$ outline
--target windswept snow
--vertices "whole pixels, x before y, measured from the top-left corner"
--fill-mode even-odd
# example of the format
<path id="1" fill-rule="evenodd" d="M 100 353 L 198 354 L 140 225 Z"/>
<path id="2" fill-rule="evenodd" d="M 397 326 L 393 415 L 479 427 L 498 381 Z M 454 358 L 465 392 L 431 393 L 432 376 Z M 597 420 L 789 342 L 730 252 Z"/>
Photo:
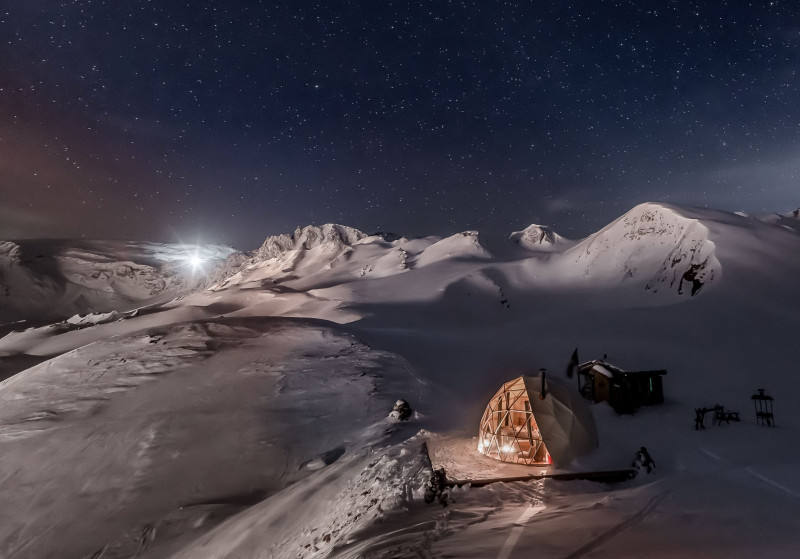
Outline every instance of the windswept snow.
<path id="1" fill-rule="evenodd" d="M 413 239 L 369 235 L 341 225 L 310 227 L 269 239 L 253 253 L 210 252 L 221 265 L 207 277 L 186 275 L 172 268 L 182 250 L 123 244 L 39 245 L 40 259 L 23 243 L 0 243 L 0 299 L 8 320 L 42 317 L 46 306 L 59 321 L 51 325 L 5 324 L 0 331 L 0 374 L 15 374 L 0 384 L 0 556 L 11 558 L 301 557 L 306 558 L 417 557 L 795 557 L 800 540 L 800 447 L 796 446 L 800 416 L 790 397 L 798 391 L 795 348 L 799 322 L 800 235 L 785 223 L 792 215 L 770 220 L 705 209 L 650 203 L 638 206 L 585 240 L 565 241 L 541 225 L 514 234 L 520 245 L 496 258 L 473 232 Z M 618 417 L 606 403 L 592 405 L 600 448 L 567 466 L 572 471 L 629 468 L 639 447 L 646 446 L 656 463 L 656 473 L 615 485 L 549 479 L 440 490 L 425 448 L 459 477 L 502 477 L 515 467 L 482 463 L 473 442 L 485 404 L 501 383 L 547 367 L 548 378 L 561 376 L 576 346 L 583 361 L 604 357 L 627 370 L 664 369 L 665 404 Z M 742 421 L 694 430 L 694 409 L 719 403 L 740 413 Z M 774 397 L 776 428 L 757 426 L 750 397 L 760 387 Z M 397 398 L 408 400 L 415 412 L 407 424 L 387 418 Z"/>
<path id="2" fill-rule="evenodd" d="M 178 544 L 258 501 L 269 507 L 269 497 L 315 473 L 304 465 L 319 459 L 326 463 L 359 460 L 392 429 L 385 412 L 400 394 L 423 402 L 422 385 L 401 358 L 373 350 L 322 325 L 273 319 L 226 319 L 179 324 L 88 345 L 8 379 L 0 387 L 0 479 L 3 483 L 3 506 L 0 510 L 0 555 L 6 558 L 112 556 L 162 556 Z M 275 514 L 282 516 L 287 511 L 276 507 Z"/>
<path id="3" fill-rule="evenodd" d="M 450 261 L 462 259 L 481 259 L 490 258 L 489 254 L 481 244 L 479 238 L 479 233 L 476 231 L 465 231 L 438 241 L 425 249 L 415 260 L 415 267 L 419 268 L 443 261 Z"/>
<path id="4" fill-rule="evenodd" d="M 788 212 L 767 214 L 754 216 L 761 222 L 777 225 L 796 232 L 800 232 L 800 208 Z"/>

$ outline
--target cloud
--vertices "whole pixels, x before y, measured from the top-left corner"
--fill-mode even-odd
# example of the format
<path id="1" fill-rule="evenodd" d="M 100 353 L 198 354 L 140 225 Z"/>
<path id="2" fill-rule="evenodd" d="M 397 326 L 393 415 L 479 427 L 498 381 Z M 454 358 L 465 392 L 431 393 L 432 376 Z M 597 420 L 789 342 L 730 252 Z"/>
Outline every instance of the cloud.
<path id="1" fill-rule="evenodd" d="M 65 225 L 54 220 L 52 216 L 32 209 L 5 205 L 0 208 L 0 240 L 11 239 L 58 237 L 69 236 L 68 229 Z"/>
<path id="2" fill-rule="evenodd" d="M 746 211 L 775 211 L 796 208 L 800 202 L 800 151 L 779 159 L 775 159 L 719 168 L 709 174 L 710 182 L 716 183 L 714 189 L 720 196 L 733 200 L 743 206 L 739 209 Z"/>
<path id="3" fill-rule="evenodd" d="M 571 201 L 569 197 L 558 197 L 556 198 L 549 198 L 544 201 L 544 207 L 547 212 L 552 214 L 571 210 L 575 208 L 575 204 Z"/>

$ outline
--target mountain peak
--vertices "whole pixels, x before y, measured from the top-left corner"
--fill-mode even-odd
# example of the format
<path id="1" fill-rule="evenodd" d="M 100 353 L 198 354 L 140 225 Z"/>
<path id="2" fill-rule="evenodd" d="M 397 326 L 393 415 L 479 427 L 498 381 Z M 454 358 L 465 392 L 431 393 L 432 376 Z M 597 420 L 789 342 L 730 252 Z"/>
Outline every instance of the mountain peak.
<path id="1" fill-rule="evenodd" d="M 310 225 L 302 228 L 298 227 L 291 235 L 285 234 L 268 237 L 262 245 L 256 252 L 256 257 L 265 260 L 277 257 L 290 250 L 303 249 L 310 249 L 324 245 L 340 247 L 352 246 L 356 242 L 368 237 L 368 235 L 354 228 L 338 224 L 325 224 L 321 226 Z"/>
<path id="2" fill-rule="evenodd" d="M 551 227 L 537 224 L 533 224 L 520 231 L 513 232 L 508 239 L 522 247 L 530 250 L 549 251 L 553 250 L 556 246 L 564 240 L 563 238 L 553 231 Z"/>
<path id="3" fill-rule="evenodd" d="M 709 238 L 709 230 L 697 219 L 683 215 L 678 209 L 660 203 L 644 203 L 638 205 L 610 224 L 574 247 L 577 262 L 585 262 L 584 276 L 589 277 L 621 277 L 626 282 L 638 277 L 645 282 L 645 289 L 654 292 L 663 290 L 675 292 L 680 295 L 688 292 L 694 296 L 703 285 L 712 281 L 721 274 L 720 263 L 715 254 L 715 245 Z"/>

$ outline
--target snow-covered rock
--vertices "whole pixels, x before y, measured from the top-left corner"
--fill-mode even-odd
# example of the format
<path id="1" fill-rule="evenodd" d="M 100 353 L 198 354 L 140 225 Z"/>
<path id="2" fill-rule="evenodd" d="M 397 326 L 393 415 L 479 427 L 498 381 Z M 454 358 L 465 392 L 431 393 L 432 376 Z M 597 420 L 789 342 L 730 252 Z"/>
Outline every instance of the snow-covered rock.
<path id="1" fill-rule="evenodd" d="M 8 241 L 0 241 L 0 262 L 2 262 L 6 265 L 17 264 L 21 264 L 21 257 L 22 253 L 21 248 L 18 244 Z"/>
<path id="2" fill-rule="evenodd" d="M 523 230 L 514 232 L 510 236 L 510 240 L 514 243 L 529 250 L 542 251 L 553 251 L 560 250 L 563 246 L 565 240 L 548 226 L 533 224 Z"/>
<path id="3" fill-rule="evenodd" d="M 122 319 L 122 315 L 116 311 L 112 311 L 107 313 L 90 313 L 85 315 L 79 314 L 74 315 L 66 320 L 66 323 L 77 326 L 87 326 L 107 323 Z"/>
<path id="4" fill-rule="evenodd" d="M 308 250 L 321 247 L 330 252 L 342 252 L 346 247 L 350 247 L 358 241 L 367 237 L 365 233 L 353 228 L 336 224 L 326 224 L 318 227 L 314 226 L 298 227 L 292 235 L 284 234 L 268 237 L 262 245 L 254 254 L 257 259 L 266 260 L 277 258 L 286 253 L 293 250 Z"/>
<path id="5" fill-rule="evenodd" d="M 373 240 L 378 241 L 383 239 L 376 236 L 371 237 L 357 229 L 337 224 L 326 224 L 321 226 L 298 227 L 292 234 L 284 234 L 268 237 L 260 247 L 251 253 L 239 253 L 230 257 L 212 273 L 209 288 L 214 290 L 239 284 L 243 281 L 259 281 L 268 280 L 284 282 L 302 276 L 306 277 L 326 269 L 332 269 L 347 262 L 358 242 Z"/>
<path id="6" fill-rule="evenodd" d="M 645 203 L 637 206 L 598 232 L 590 236 L 565 253 L 582 267 L 582 276 L 593 282 L 610 280 L 640 284 L 646 289 L 653 292 L 665 291 L 687 296 L 696 295 L 702 287 L 719 277 L 722 267 L 715 254 L 715 245 L 709 238 L 709 230 L 699 220 L 683 216 L 678 209 L 661 204 Z"/>

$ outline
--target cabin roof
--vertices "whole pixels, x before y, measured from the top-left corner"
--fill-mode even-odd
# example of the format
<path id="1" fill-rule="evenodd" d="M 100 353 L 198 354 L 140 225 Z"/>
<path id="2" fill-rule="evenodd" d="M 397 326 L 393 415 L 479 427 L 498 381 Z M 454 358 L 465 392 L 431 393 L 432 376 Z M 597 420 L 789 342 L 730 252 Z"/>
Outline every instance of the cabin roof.
<path id="1" fill-rule="evenodd" d="M 591 370 L 601 374 L 609 378 L 613 378 L 614 374 L 608 369 L 604 365 L 597 363 L 599 364 L 594 364 L 591 368 Z"/>
<path id="2" fill-rule="evenodd" d="M 591 371 L 596 371 L 610 378 L 615 374 L 624 373 L 625 371 L 613 365 L 602 360 L 593 360 L 584 363 L 578 366 L 578 371 L 581 373 L 587 373 Z"/>
<path id="3" fill-rule="evenodd" d="M 668 372 L 662 369 L 658 370 L 627 371 L 601 360 L 594 360 L 583 363 L 577 367 L 580 374 L 586 374 L 593 372 L 601 374 L 609 378 L 619 375 L 634 375 L 649 376 L 664 375 Z"/>
<path id="4" fill-rule="evenodd" d="M 659 370 L 654 370 L 632 371 L 622 372 L 623 375 L 631 375 L 652 376 L 663 375 L 667 374 L 667 370 L 661 369 Z"/>

